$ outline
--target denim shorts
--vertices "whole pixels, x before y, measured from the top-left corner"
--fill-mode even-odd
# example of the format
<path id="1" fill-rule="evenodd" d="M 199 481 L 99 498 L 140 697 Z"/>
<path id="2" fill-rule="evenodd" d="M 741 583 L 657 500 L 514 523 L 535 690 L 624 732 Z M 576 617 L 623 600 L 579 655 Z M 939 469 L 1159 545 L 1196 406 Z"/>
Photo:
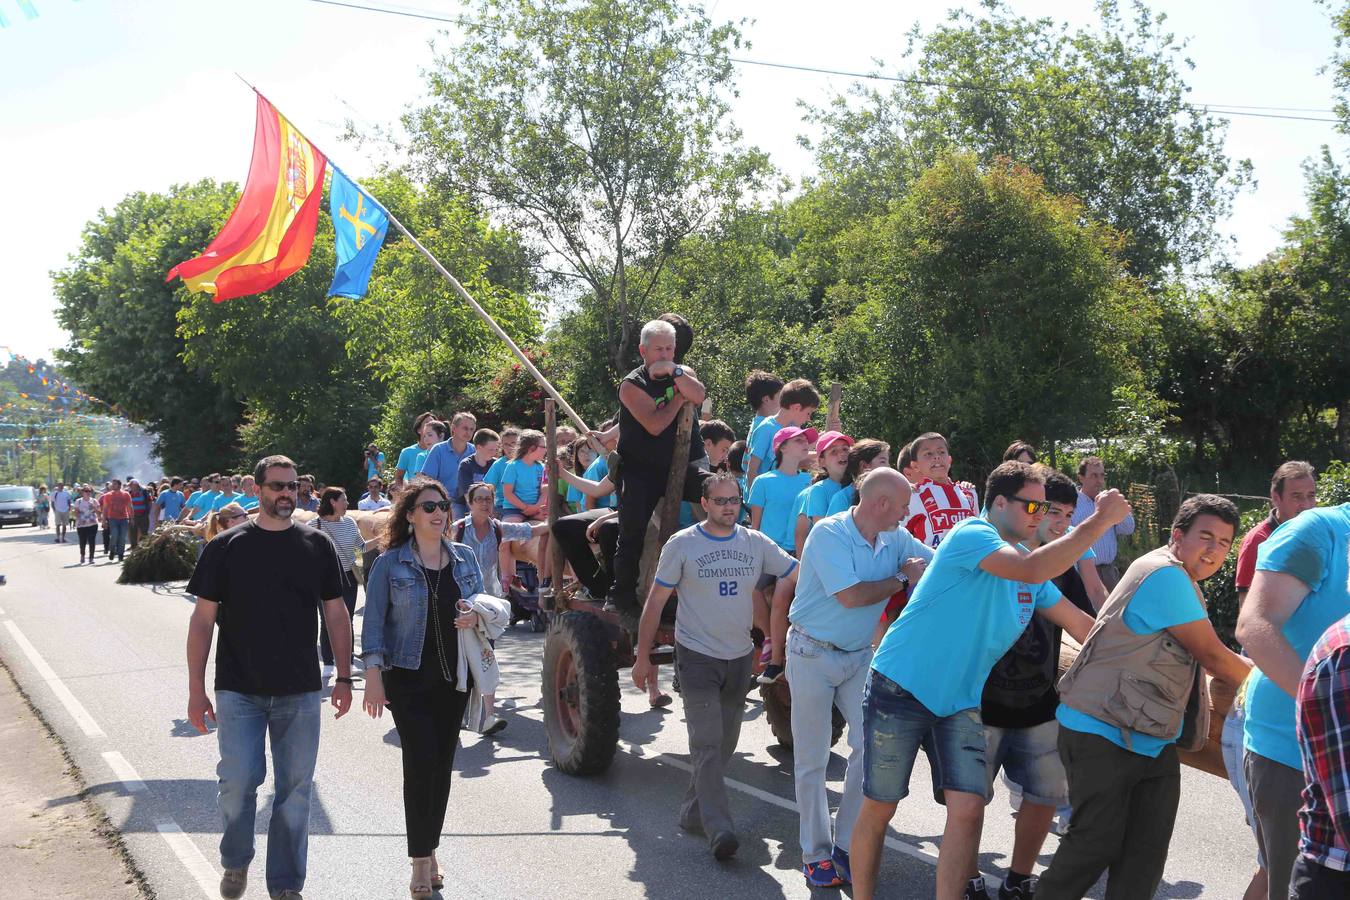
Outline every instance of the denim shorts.
<path id="1" fill-rule="evenodd" d="M 984 796 L 987 789 L 986 750 L 985 732 L 978 709 L 962 710 L 945 717 L 935 715 L 909 692 L 876 670 L 871 670 L 864 696 L 864 795 L 877 802 L 894 803 L 907 797 L 914 761 L 921 746 L 927 751 L 933 771 L 934 788 Z"/>
<path id="2" fill-rule="evenodd" d="M 1057 808 L 1067 803 L 1068 797 L 1067 775 L 1058 751 L 1058 721 L 1051 720 L 1040 725 L 1024 728 L 1004 728 L 985 726 L 987 757 L 986 803 L 993 799 L 993 779 L 1001 768 L 1008 778 L 1021 787 L 1024 801 Z"/>

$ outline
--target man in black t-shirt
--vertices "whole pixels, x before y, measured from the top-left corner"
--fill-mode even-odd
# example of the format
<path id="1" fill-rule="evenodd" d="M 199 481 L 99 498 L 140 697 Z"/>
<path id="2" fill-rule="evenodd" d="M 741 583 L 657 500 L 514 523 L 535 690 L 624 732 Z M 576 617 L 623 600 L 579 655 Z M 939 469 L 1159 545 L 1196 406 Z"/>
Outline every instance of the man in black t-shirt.
<path id="1" fill-rule="evenodd" d="M 1036 881 L 1031 874 L 1057 809 L 1068 802 L 1067 777 L 1058 752 L 1057 685 L 1062 629 L 1035 615 L 1017 642 L 995 665 L 986 682 L 981 699 L 981 715 L 986 731 L 987 800 L 992 798 L 992 784 L 1000 769 L 1021 789 L 1022 801 L 1018 810 L 1013 851 L 1008 876 L 998 891 L 999 900 L 1021 900 L 1034 897 Z M 1044 479 L 1045 495 L 1050 506 L 1033 538 L 1022 543 L 1028 551 L 1064 536 L 1077 502 L 1077 489 L 1067 476 L 1044 467 L 1037 467 Z M 1052 580 L 1061 593 L 1086 617 L 1096 615 L 1076 565 Z"/>
<path id="2" fill-rule="evenodd" d="M 266 775 L 265 740 L 270 732 L 275 795 L 269 831 L 266 882 L 270 897 L 298 897 L 305 879 L 312 778 L 318 749 L 321 682 L 317 652 L 318 613 L 321 608 L 339 673 L 330 698 L 338 718 L 351 706 L 351 636 L 349 616 L 342 598 L 342 568 L 333 541 L 320 530 L 295 526 L 292 521 L 299 484 L 294 463 L 284 456 L 270 456 L 258 462 L 254 474 L 260 490 L 258 519 L 220 534 L 206 545 L 186 590 L 197 597 L 188 632 L 189 722 L 205 734 L 207 717 L 216 722 L 220 755 L 218 796 L 223 825 L 220 853 L 224 874 L 219 888 L 223 898 L 242 897 L 254 851 L 256 792 Z M 205 671 L 214 627 L 218 627 L 214 709 L 205 692 Z"/>
<path id="3" fill-rule="evenodd" d="M 620 385 L 618 454 L 622 462 L 619 474 L 619 535 L 609 600 L 613 607 L 635 617 L 639 609 L 637 594 L 639 569 L 648 523 L 665 490 L 672 462 L 679 413 L 686 401 L 701 404 L 707 391 L 691 369 L 676 361 L 676 327 L 660 319 L 648 322 L 641 331 L 639 352 L 645 364 L 627 375 Z M 703 480 L 708 476 L 706 455 L 696 421 L 690 442 L 683 499 L 696 503 L 700 500 Z"/>

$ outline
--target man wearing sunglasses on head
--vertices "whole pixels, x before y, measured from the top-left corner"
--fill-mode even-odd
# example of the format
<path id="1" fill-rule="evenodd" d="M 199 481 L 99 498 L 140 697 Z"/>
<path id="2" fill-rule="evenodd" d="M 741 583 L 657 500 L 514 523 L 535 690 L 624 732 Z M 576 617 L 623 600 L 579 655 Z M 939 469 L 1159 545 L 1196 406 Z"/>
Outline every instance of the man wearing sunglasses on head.
<path id="1" fill-rule="evenodd" d="M 1050 580 L 1074 565 L 1098 537 L 1129 514 L 1129 503 L 1115 490 L 1099 494 L 1095 513 L 1073 531 L 1028 553 L 1019 543 L 1033 537 L 1049 507 L 1042 478 L 1030 465 L 1016 461 L 1000 464 L 986 481 L 986 513 L 960 522 L 947 533 L 900 616 L 885 635 L 873 659 L 863 710 L 865 738 L 862 807 L 852 834 L 851 865 L 855 900 L 871 900 L 875 895 L 883 836 L 899 802 L 908 794 L 913 763 L 922 743 L 931 755 L 936 789 L 945 800 L 947 819 L 939 855 L 936 894 L 942 900 L 986 896 L 982 881 L 970 884 L 969 873 L 977 870 L 977 853 L 986 791 L 985 734 L 980 712 L 982 690 L 995 663 L 1012 647 L 1036 613 L 1082 640 L 1092 620 L 1062 597 Z"/>
<path id="2" fill-rule="evenodd" d="M 270 897 L 299 897 L 305 881 L 312 781 L 319 743 L 322 685 L 316 647 L 318 613 L 321 609 L 338 672 L 330 700 L 337 718 L 350 708 L 352 637 L 348 612 L 343 600 L 343 570 L 333 540 L 321 530 L 293 525 L 299 481 L 293 461 L 283 456 L 269 456 L 259 461 L 253 474 L 261 489 L 257 519 L 222 532 L 207 543 L 186 590 L 197 598 L 188 631 L 189 721 L 200 733 L 207 733 L 206 718 L 216 722 L 219 747 L 219 804 L 224 826 L 219 850 L 224 874 L 219 889 L 223 899 L 243 896 L 254 848 L 256 793 L 266 774 L 265 743 L 269 731 L 275 791 L 269 832 L 266 883 Z M 214 709 L 205 689 L 206 663 L 216 625 L 218 629 Z"/>

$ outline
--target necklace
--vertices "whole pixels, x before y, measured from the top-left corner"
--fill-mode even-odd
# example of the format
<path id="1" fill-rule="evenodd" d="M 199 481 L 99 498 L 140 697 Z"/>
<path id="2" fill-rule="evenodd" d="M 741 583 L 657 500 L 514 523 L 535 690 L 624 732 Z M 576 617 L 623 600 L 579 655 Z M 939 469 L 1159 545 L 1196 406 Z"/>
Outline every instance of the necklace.
<path id="1" fill-rule="evenodd" d="M 444 554 L 444 545 L 438 542 L 437 566 L 434 583 L 431 579 L 424 561 L 414 538 L 414 549 L 419 559 L 419 565 L 428 593 L 429 627 L 432 628 L 438 653 L 438 664 L 444 679 L 453 684 L 454 678 L 449 668 L 440 621 L 439 604 L 439 591 L 443 569 L 440 564 Z"/>

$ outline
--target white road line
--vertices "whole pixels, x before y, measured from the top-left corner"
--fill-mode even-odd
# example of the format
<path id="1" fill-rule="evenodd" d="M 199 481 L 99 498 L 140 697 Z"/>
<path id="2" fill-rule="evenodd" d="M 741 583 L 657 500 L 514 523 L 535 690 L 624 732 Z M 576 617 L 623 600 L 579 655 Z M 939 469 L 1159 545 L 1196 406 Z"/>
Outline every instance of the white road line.
<path id="1" fill-rule="evenodd" d="M 103 758 L 129 792 L 146 792 L 147 787 L 136 771 L 123 755 L 116 751 L 107 751 L 102 754 Z"/>
<path id="2" fill-rule="evenodd" d="M 208 897 L 216 897 L 218 893 L 218 875 L 191 839 L 171 817 L 162 817 L 155 820 L 155 826 L 174 854 Z M 103 758 L 128 791 L 133 793 L 147 792 L 147 786 L 131 763 L 116 750 L 102 753 Z"/>
<path id="3" fill-rule="evenodd" d="M 74 695 L 65 685 L 13 621 L 5 621 L 5 625 L 11 633 L 18 644 L 40 675 L 88 737 L 106 737 L 105 733 Z"/>
<path id="4" fill-rule="evenodd" d="M 214 868 L 205 858 L 192 840 L 185 834 L 174 820 L 170 818 L 156 821 L 156 828 L 174 853 L 191 874 L 207 897 L 215 898 L 219 896 L 219 877 Z"/>

